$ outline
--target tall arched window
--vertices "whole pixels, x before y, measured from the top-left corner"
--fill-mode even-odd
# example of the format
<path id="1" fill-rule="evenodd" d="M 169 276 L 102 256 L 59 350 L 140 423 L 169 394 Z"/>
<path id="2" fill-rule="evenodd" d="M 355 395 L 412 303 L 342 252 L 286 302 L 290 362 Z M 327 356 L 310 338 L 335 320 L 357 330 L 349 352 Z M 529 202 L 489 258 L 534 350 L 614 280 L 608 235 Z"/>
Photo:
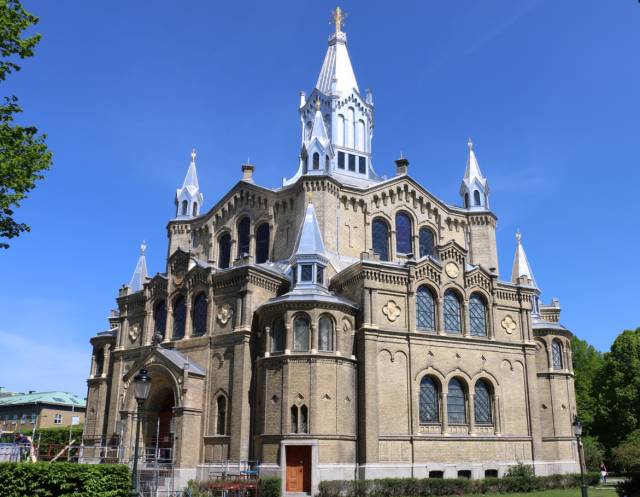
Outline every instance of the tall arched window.
<path id="1" fill-rule="evenodd" d="M 427 330 L 435 330 L 435 299 L 430 289 L 425 286 L 420 286 L 417 291 L 416 298 L 416 324 L 418 329 Z"/>
<path id="2" fill-rule="evenodd" d="M 435 256 L 435 245 L 433 233 L 430 229 L 422 227 L 419 232 L 419 257 L 430 256 Z"/>
<path id="3" fill-rule="evenodd" d="M 342 146 L 346 145 L 345 144 L 345 120 L 344 116 L 342 114 L 338 115 L 336 135 L 337 135 L 337 145 Z"/>
<path id="4" fill-rule="evenodd" d="M 155 305 L 154 316 L 154 333 L 161 336 L 161 339 L 164 339 L 166 331 L 167 309 L 165 300 L 161 300 Z"/>
<path id="5" fill-rule="evenodd" d="M 470 334 L 474 336 L 487 336 L 487 317 L 486 306 L 483 298 L 477 294 L 473 294 L 469 300 L 470 330 Z"/>
<path id="6" fill-rule="evenodd" d="M 218 242 L 219 248 L 219 255 L 218 268 L 223 269 L 230 267 L 231 247 L 231 238 L 229 233 L 223 233 L 219 238 Z"/>
<path id="7" fill-rule="evenodd" d="M 284 321 L 280 318 L 273 323 L 272 332 L 271 352 L 278 353 L 284 351 L 285 345 L 285 338 L 286 330 L 284 325 Z"/>
<path id="8" fill-rule="evenodd" d="M 365 141 L 365 128 L 363 120 L 358 120 L 356 124 L 355 143 L 355 147 L 357 150 L 364 151 L 365 149 L 364 145 Z"/>
<path id="9" fill-rule="evenodd" d="M 308 409 L 306 405 L 302 405 L 300 409 L 300 428 L 299 432 L 302 433 L 308 433 Z"/>
<path id="10" fill-rule="evenodd" d="M 294 406 L 291 407 L 291 433 L 298 433 L 298 407 L 294 405 Z"/>
<path id="11" fill-rule="evenodd" d="M 375 218 L 372 223 L 372 243 L 374 252 L 379 255 L 381 261 L 389 261 L 389 229 L 387 223 L 380 218 Z"/>
<path id="12" fill-rule="evenodd" d="M 217 412 L 216 435 L 226 435 L 226 416 L 227 406 L 226 397 L 222 394 L 218 396 L 216 402 Z"/>
<path id="13" fill-rule="evenodd" d="M 184 216 L 188 215 L 188 202 L 187 200 L 183 200 L 182 203 L 182 215 L 184 215 Z"/>
<path id="14" fill-rule="evenodd" d="M 316 151 L 313 155 L 313 169 L 315 170 L 319 169 L 320 158 L 318 153 Z"/>
<path id="15" fill-rule="evenodd" d="M 436 423 L 439 422 L 439 394 L 437 386 L 434 380 L 428 376 L 422 378 L 420 385 L 419 402 L 419 408 L 420 424 Z"/>
<path id="16" fill-rule="evenodd" d="M 299 317 L 294 320 L 294 344 L 293 351 L 309 351 L 309 323 L 307 319 L 303 317 Z"/>
<path id="17" fill-rule="evenodd" d="M 476 206 L 480 206 L 481 204 L 480 194 L 478 190 L 474 190 L 474 205 Z"/>
<path id="18" fill-rule="evenodd" d="M 96 364 L 95 369 L 95 376 L 98 377 L 102 376 L 102 375 L 104 371 L 104 349 L 101 349 L 96 352 L 95 361 Z"/>
<path id="19" fill-rule="evenodd" d="M 448 422 L 451 424 L 466 424 L 467 422 L 465 403 L 465 392 L 461 382 L 456 378 L 450 380 L 448 388 L 447 406 L 448 414 Z"/>
<path id="20" fill-rule="evenodd" d="M 469 200 L 469 194 L 467 193 L 465 193 L 464 198 L 464 206 L 465 208 L 469 208 L 470 207 Z"/>
<path id="21" fill-rule="evenodd" d="M 563 349 L 562 345 L 559 340 L 555 339 L 552 342 L 552 353 L 553 369 L 557 370 L 561 370 L 564 366 L 563 362 Z"/>
<path id="22" fill-rule="evenodd" d="M 444 328 L 446 332 L 459 333 L 462 331 L 461 322 L 461 307 L 459 299 L 455 292 L 448 290 L 444 296 Z"/>
<path id="23" fill-rule="evenodd" d="M 172 337 L 174 340 L 183 338 L 185 333 L 186 315 L 186 305 L 184 296 L 179 295 L 174 299 L 173 306 L 173 335 Z"/>
<path id="24" fill-rule="evenodd" d="M 332 319 L 327 316 L 322 316 L 319 321 L 319 351 L 332 351 L 334 347 L 333 346 L 333 323 Z"/>
<path id="25" fill-rule="evenodd" d="M 330 163 L 330 159 L 328 155 L 325 155 L 325 170 L 328 171 L 329 169 Z"/>
<path id="26" fill-rule="evenodd" d="M 346 146 L 350 148 L 354 148 L 355 136 L 355 113 L 354 109 L 350 107 L 348 110 L 347 137 L 347 141 Z"/>
<path id="27" fill-rule="evenodd" d="M 412 223 L 409 215 L 403 212 L 396 213 L 396 249 L 399 254 L 408 254 L 413 253 L 412 244 Z"/>
<path id="28" fill-rule="evenodd" d="M 244 254 L 248 254 L 250 247 L 250 220 L 248 217 L 244 217 L 238 224 L 238 257 L 240 257 Z"/>
<path id="29" fill-rule="evenodd" d="M 263 263 L 268 260 L 269 250 L 269 239 L 270 231 L 268 223 L 263 223 L 257 228 L 256 233 L 256 263 Z"/>
<path id="30" fill-rule="evenodd" d="M 488 425 L 492 424 L 492 409 L 491 388 L 485 380 L 478 380 L 475 386 L 474 407 L 475 424 Z"/>
<path id="31" fill-rule="evenodd" d="M 206 334 L 207 323 L 208 303 L 204 292 L 200 292 L 195 298 L 193 302 L 193 319 L 192 330 L 193 336 L 198 336 Z"/>
<path id="32" fill-rule="evenodd" d="M 198 206 L 197 202 L 194 202 L 192 208 L 192 216 L 195 217 L 198 215 Z"/>

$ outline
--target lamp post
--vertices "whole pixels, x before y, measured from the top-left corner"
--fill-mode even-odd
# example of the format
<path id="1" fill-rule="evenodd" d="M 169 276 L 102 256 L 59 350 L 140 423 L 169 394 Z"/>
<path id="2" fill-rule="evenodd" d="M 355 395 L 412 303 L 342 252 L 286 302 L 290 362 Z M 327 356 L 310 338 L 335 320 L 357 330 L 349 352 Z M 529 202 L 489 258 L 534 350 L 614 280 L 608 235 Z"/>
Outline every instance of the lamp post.
<path id="1" fill-rule="evenodd" d="M 582 497 L 588 497 L 588 491 L 584 476 L 584 458 L 583 445 L 581 440 L 582 432 L 582 425 L 580 421 L 576 415 L 573 424 L 573 430 L 577 441 L 579 460 L 580 465 L 581 483 L 581 493 Z"/>
<path id="2" fill-rule="evenodd" d="M 130 497 L 136 497 L 139 495 L 138 488 L 138 477 L 137 473 L 138 465 L 138 451 L 140 432 L 142 409 L 144 402 L 148 397 L 151 385 L 151 378 L 148 374 L 147 370 L 143 368 L 139 372 L 134 378 L 134 393 L 137 403 L 137 412 L 136 431 L 134 451 L 134 456 L 132 472 L 132 480 L 130 492 Z"/>

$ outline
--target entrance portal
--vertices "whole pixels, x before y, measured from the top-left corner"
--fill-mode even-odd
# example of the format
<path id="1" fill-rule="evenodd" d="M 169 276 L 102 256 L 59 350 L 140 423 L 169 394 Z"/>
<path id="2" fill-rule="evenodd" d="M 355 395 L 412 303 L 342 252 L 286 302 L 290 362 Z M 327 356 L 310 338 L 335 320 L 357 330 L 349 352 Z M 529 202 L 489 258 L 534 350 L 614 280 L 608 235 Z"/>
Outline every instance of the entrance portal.
<path id="1" fill-rule="evenodd" d="M 286 450 L 286 491 L 296 493 L 311 493 L 311 447 L 307 446 L 287 445 Z"/>
<path id="2" fill-rule="evenodd" d="M 151 394 L 145 405 L 145 446 L 146 450 L 145 459 L 160 462 L 172 462 L 173 436 L 173 409 L 175 405 L 173 393 L 169 388 L 160 388 Z"/>

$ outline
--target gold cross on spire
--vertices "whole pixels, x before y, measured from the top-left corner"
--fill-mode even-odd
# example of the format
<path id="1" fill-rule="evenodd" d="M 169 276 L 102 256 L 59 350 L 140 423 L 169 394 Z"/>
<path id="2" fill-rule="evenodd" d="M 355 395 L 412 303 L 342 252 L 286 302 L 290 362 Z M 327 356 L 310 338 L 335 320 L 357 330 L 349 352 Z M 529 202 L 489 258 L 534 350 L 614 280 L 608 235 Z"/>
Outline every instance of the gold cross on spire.
<path id="1" fill-rule="evenodd" d="M 345 22 L 347 15 L 338 5 L 332 13 L 332 21 L 335 25 L 335 32 L 339 34 L 342 30 L 341 29 Z"/>

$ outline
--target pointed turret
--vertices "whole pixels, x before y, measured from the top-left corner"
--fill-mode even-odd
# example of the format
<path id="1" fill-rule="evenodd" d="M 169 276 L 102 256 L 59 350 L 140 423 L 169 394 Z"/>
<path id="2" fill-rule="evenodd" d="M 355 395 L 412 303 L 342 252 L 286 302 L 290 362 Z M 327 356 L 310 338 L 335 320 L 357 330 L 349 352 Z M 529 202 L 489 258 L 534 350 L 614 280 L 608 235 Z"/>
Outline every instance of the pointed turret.
<path id="1" fill-rule="evenodd" d="M 347 36 L 342 30 L 346 15 L 338 6 L 333 14 L 333 18 L 335 25 L 335 32 L 330 35 L 328 48 L 318 78 L 316 85 L 316 89 L 326 95 L 340 95 L 345 96 L 354 91 L 359 91 L 356 79 L 347 49 Z"/>
<path id="2" fill-rule="evenodd" d="M 134 293 L 143 290 L 143 286 L 147 279 L 147 269 L 145 253 L 147 247 L 145 242 L 143 241 L 140 247 L 140 255 L 138 259 L 137 263 L 130 281 L 128 285 L 129 293 Z"/>
<path id="3" fill-rule="evenodd" d="M 522 242 L 522 234 L 517 230 L 516 235 L 517 245 L 515 253 L 512 274 L 512 283 L 518 284 L 524 281 L 526 283 L 537 288 L 537 285 L 527 258 Z"/>
<path id="4" fill-rule="evenodd" d="M 325 287 L 324 271 L 329 261 L 325 252 L 325 248 L 319 226 L 310 194 L 310 195 L 304 218 L 299 233 L 296 245 L 291 260 L 294 285 L 295 288 L 302 288 L 312 286 L 316 286 Z"/>
<path id="5" fill-rule="evenodd" d="M 296 256 L 319 255 L 325 254 L 325 247 L 322 238 L 313 203 L 311 199 L 309 199 L 304 219 L 299 234 L 294 254 Z"/>
<path id="6" fill-rule="evenodd" d="M 191 160 L 182 187 L 176 190 L 176 208 L 177 206 L 176 219 L 187 219 L 199 216 L 200 209 L 203 202 L 203 194 L 200 192 L 195 161 L 196 155 L 195 148 L 191 153 Z"/>
<path id="7" fill-rule="evenodd" d="M 489 210 L 489 189 L 488 182 L 481 172 L 473 147 L 473 143 L 469 137 L 468 144 L 468 158 L 464 177 L 460 189 L 460 194 L 463 199 L 465 209 L 485 210 Z"/>

